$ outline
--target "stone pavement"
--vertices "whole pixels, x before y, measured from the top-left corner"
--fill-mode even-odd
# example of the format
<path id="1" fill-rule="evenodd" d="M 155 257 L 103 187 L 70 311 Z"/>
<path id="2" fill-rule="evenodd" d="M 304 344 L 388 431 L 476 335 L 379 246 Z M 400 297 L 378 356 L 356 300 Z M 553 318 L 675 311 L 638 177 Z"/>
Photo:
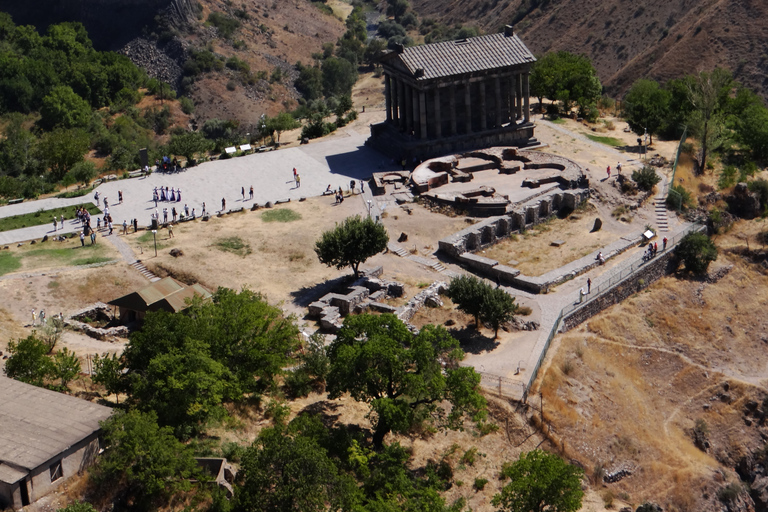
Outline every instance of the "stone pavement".
<path id="1" fill-rule="evenodd" d="M 226 198 L 226 209 L 250 208 L 254 202 L 262 204 L 271 201 L 321 195 L 329 184 L 336 189 L 340 186 L 348 190 L 350 180 L 368 179 L 373 172 L 400 168 L 375 151 L 363 145 L 368 135 L 349 129 L 329 139 L 298 147 L 203 163 L 195 167 L 171 174 L 155 172 L 148 176 L 104 183 L 96 188 L 99 193 L 99 207 L 103 209 L 103 197 L 108 198 L 116 232 L 120 229 L 124 220 L 137 219 L 140 226 L 149 225 L 155 209 L 152 194 L 154 187 L 170 187 L 181 190 L 181 201 L 172 203 L 158 203 L 157 208 L 161 217 L 163 208 L 172 209 L 183 210 L 185 204 L 199 216 L 204 201 L 208 212 L 221 210 L 221 199 Z M 0 207 L 0 217 L 4 217 L 65 206 L 72 206 L 94 200 L 91 194 L 77 198 L 65 199 L 49 198 Z M 41 225 L 12 231 L 0 232 L 0 246 L 55 234 L 51 221 Z M 65 226 L 58 233 L 77 232 L 81 224 L 71 219 L 65 219 Z M 292 171 L 295 166 L 301 178 L 301 187 L 295 188 Z M 123 192 L 124 203 L 116 204 L 119 189 Z M 254 189 L 254 200 L 248 198 L 251 185 Z M 241 190 L 244 186 L 247 199 L 242 199 Z"/>

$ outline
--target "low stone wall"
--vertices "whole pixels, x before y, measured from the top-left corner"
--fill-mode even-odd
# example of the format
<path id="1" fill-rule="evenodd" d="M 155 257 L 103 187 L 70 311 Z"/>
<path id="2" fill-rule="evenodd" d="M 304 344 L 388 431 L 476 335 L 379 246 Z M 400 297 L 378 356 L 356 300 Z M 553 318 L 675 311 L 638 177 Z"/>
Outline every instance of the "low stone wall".
<path id="1" fill-rule="evenodd" d="M 586 303 L 564 317 L 562 323 L 562 332 L 567 331 L 579 325 L 593 316 L 613 305 L 618 303 L 648 287 L 652 283 L 664 276 L 674 272 L 676 268 L 674 251 L 670 251 L 660 255 L 646 263 L 643 267 L 604 293 Z"/>
<path id="2" fill-rule="evenodd" d="M 585 189 L 564 191 L 558 190 L 546 194 L 533 201 L 525 203 L 502 216 L 488 218 L 440 240 L 438 243 L 440 250 L 455 258 L 459 258 L 466 253 L 470 253 L 492 245 L 514 233 L 524 228 L 530 227 L 558 213 L 562 210 L 573 210 L 579 204 L 589 198 L 589 190 Z"/>

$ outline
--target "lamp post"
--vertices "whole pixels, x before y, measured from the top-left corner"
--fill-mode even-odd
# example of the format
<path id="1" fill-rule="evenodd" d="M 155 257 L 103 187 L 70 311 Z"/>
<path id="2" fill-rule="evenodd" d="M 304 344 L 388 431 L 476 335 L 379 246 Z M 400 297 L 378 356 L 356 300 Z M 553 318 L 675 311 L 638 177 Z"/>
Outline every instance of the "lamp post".
<path id="1" fill-rule="evenodd" d="M 157 251 L 156 236 L 157 230 L 152 230 L 153 237 L 154 243 L 155 257 L 157 257 Z"/>

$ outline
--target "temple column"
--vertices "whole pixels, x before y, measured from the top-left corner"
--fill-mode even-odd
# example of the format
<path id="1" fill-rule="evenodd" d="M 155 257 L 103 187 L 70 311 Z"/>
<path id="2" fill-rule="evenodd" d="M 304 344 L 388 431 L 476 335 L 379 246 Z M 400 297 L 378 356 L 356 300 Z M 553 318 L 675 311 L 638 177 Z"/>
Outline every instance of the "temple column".
<path id="1" fill-rule="evenodd" d="M 465 92 L 464 96 L 465 106 L 465 133 L 468 134 L 472 132 L 471 106 L 470 99 L 470 90 L 471 84 L 467 81 L 464 88 Z"/>
<path id="2" fill-rule="evenodd" d="M 439 88 L 434 88 L 434 116 L 435 128 L 434 132 L 435 134 L 435 138 L 441 138 L 441 129 L 442 129 L 440 96 L 440 92 Z"/>
<path id="3" fill-rule="evenodd" d="M 406 132 L 409 136 L 413 127 L 412 106 L 412 92 L 410 86 L 404 83 L 405 99 L 404 106 L 405 116 L 405 126 Z"/>
<path id="4" fill-rule="evenodd" d="M 457 134 L 457 123 L 456 100 L 456 87 L 454 83 L 450 87 L 450 128 L 451 130 L 450 135 L 452 136 Z"/>
<path id="5" fill-rule="evenodd" d="M 522 76 L 519 74 L 515 74 L 515 85 L 516 107 L 516 120 L 522 119 L 522 101 L 523 97 L 522 84 Z"/>
<path id="6" fill-rule="evenodd" d="M 419 92 L 419 98 L 420 120 L 420 132 L 421 139 L 426 139 L 428 135 L 427 128 L 427 121 L 426 98 L 426 94 L 423 90 Z"/>
<path id="7" fill-rule="evenodd" d="M 530 121 L 530 102 L 529 79 L 529 73 L 525 73 L 523 77 L 523 90 L 524 112 L 524 121 L 529 124 Z"/>
<path id="8" fill-rule="evenodd" d="M 406 126 L 406 114 L 404 111 L 403 106 L 405 103 L 405 95 L 404 86 L 401 80 L 398 79 L 396 80 L 398 93 L 397 92 L 398 102 L 398 114 L 399 126 L 401 130 L 405 130 Z"/>
<path id="9" fill-rule="evenodd" d="M 480 103 L 481 117 L 481 121 L 480 125 L 481 131 L 485 131 L 487 128 L 487 113 L 486 90 L 486 85 L 484 81 L 478 83 L 480 90 Z"/>
<path id="10" fill-rule="evenodd" d="M 414 136 L 417 136 L 420 130 L 419 98 L 418 92 L 415 88 L 411 88 L 411 92 L 412 124 L 412 128 Z"/>
<path id="11" fill-rule="evenodd" d="M 502 108 L 503 108 L 501 100 L 502 99 L 501 92 L 501 82 L 498 76 L 495 79 L 495 104 L 496 112 L 495 127 L 498 128 L 502 126 Z"/>
<path id="12" fill-rule="evenodd" d="M 386 121 L 391 123 L 392 119 L 392 97 L 391 99 L 392 91 L 389 75 L 385 75 L 385 91 L 386 113 Z"/>

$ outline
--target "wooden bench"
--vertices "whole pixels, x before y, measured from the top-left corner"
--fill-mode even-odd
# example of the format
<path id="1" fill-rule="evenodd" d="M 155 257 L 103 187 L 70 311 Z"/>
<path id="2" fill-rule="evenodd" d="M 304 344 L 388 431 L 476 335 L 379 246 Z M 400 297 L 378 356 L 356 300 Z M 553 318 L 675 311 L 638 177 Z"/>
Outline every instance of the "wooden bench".
<path id="1" fill-rule="evenodd" d="M 16 198 L 18 199 L 13 199 L 8 201 L 9 206 L 10 205 L 19 204 L 23 202 L 25 200 L 22 198 Z"/>

